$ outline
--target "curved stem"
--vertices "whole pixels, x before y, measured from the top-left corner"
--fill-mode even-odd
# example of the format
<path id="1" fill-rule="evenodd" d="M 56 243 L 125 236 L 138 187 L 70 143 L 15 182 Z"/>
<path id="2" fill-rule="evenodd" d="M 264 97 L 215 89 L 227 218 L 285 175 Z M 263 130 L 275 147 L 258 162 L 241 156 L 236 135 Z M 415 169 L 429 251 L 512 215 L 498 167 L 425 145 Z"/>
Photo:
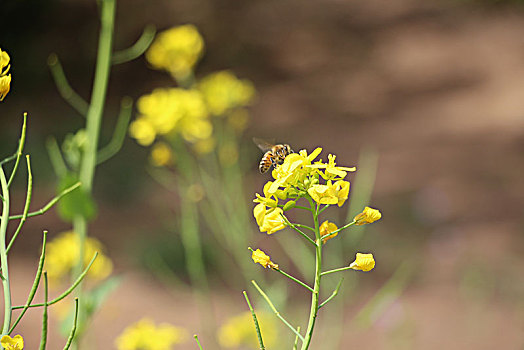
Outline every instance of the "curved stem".
<path id="1" fill-rule="evenodd" d="M 260 350 L 265 350 L 265 348 L 262 337 L 260 329 L 256 315 L 254 310 L 249 299 L 246 291 L 243 291 L 243 294 L 250 310 L 252 314 L 253 319 L 260 347 Z"/>
<path id="2" fill-rule="evenodd" d="M 130 47 L 124 50 L 120 51 L 114 53 L 112 59 L 112 64 L 116 65 L 117 64 L 125 63 L 137 58 L 141 55 L 148 49 L 154 38 L 156 33 L 156 29 L 154 25 L 147 25 L 144 29 L 142 34 L 138 40 Z"/>

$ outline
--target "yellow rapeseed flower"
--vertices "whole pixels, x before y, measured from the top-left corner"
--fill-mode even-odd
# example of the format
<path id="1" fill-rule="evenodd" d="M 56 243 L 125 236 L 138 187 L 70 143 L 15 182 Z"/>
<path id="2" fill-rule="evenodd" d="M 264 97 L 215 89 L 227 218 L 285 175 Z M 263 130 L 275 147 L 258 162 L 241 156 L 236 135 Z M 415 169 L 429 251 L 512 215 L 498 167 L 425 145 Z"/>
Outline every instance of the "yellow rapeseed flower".
<path id="1" fill-rule="evenodd" d="M 356 270 L 363 271 L 367 271 L 365 272 L 372 270 L 375 266 L 375 262 L 374 258 L 372 254 L 357 253 L 356 256 L 356 260 L 349 265 L 350 268 Z"/>
<path id="2" fill-rule="evenodd" d="M 21 335 L 17 335 L 12 338 L 8 335 L 5 335 L 0 339 L 0 343 L 5 350 L 22 350 L 24 347 L 24 341 L 22 336 Z"/>
<path id="3" fill-rule="evenodd" d="M 321 224 L 319 228 L 321 237 L 326 235 L 337 230 L 338 228 L 335 224 L 330 222 L 326 220 Z M 335 233 L 330 235 L 322 239 L 323 243 L 325 244 L 328 240 L 333 238 L 337 236 L 338 232 Z"/>
<path id="4" fill-rule="evenodd" d="M 267 234 L 271 234 L 277 231 L 284 229 L 286 226 L 285 222 L 281 215 L 283 215 L 283 210 L 280 208 L 272 208 L 267 210 L 265 204 L 259 203 L 254 209 L 254 216 L 259 226 L 260 232 L 267 232 Z"/>
<path id="5" fill-rule="evenodd" d="M 218 341 L 221 348 L 232 348 L 236 349 L 242 346 L 247 346 L 253 349 L 259 349 L 258 339 L 251 313 L 248 311 L 233 317 L 226 321 L 220 328 L 217 335 Z M 278 333 L 278 327 L 276 319 L 273 315 L 263 312 L 257 312 L 257 319 L 259 324 L 260 330 L 263 335 L 264 345 L 269 349 L 277 347 Z"/>
<path id="6" fill-rule="evenodd" d="M 8 74 L 10 67 L 10 58 L 8 54 L 0 49 L 0 101 L 2 101 L 10 90 L 11 74 Z"/>
<path id="7" fill-rule="evenodd" d="M 270 257 L 266 254 L 262 250 L 258 249 L 254 251 L 250 248 L 249 249 L 252 250 L 252 259 L 254 263 L 258 263 L 262 265 L 265 268 L 269 267 L 273 269 L 278 269 L 278 264 L 273 263 L 270 259 Z"/>
<path id="8" fill-rule="evenodd" d="M 189 74 L 203 53 L 204 47 L 204 42 L 202 37 L 194 25 L 183 25 L 169 29 L 158 34 L 155 40 L 146 53 L 146 58 L 151 65 L 155 68 L 165 70 L 169 72 L 174 76 L 183 78 Z"/>
<path id="9" fill-rule="evenodd" d="M 347 199 L 349 194 L 350 183 L 343 180 L 339 180 L 334 183 L 329 179 L 326 185 L 312 185 L 308 190 L 309 195 L 312 197 L 314 201 L 320 204 L 337 204 L 339 207 L 342 206 Z"/>
<path id="10" fill-rule="evenodd" d="M 379 210 L 368 207 L 365 207 L 364 211 L 356 216 L 355 215 L 354 222 L 355 220 L 355 225 L 363 225 L 372 223 L 380 219 L 382 215 L 381 214 Z"/>
<path id="11" fill-rule="evenodd" d="M 162 142 L 158 142 L 152 147 L 150 157 L 151 163 L 155 166 L 165 166 L 169 165 L 173 163 L 173 153 L 170 146 L 166 143 Z"/>
<path id="12" fill-rule="evenodd" d="M 188 338 L 187 331 L 181 328 L 168 324 L 161 324 L 157 326 L 149 319 L 145 318 L 137 322 L 126 328 L 120 336 L 115 340 L 115 344 L 118 350 L 170 350 L 173 346 L 184 342 Z"/>
<path id="13" fill-rule="evenodd" d="M 45 262 L 45 267 L 48 272 L 49 279 L 60 280 L 65 277 L 69 277 L 69 274 L 77 263 L 79 258 L 79 238 L 77 234 L 71 231 L 67 231 L 60 234 L 47 244 L 47 250 Z M 98 256 L 88 272 L 87 277 L 96 280 L 103 280 L 111 274 L 113 265 L 111 260 L 107 256 L 103 254 L 103 247 L 101 242 L 94 238 L 88 237 L 85 244 L 85 253 L 83 258 L 84 266 L 86 266 L 92 258 L 95 252 L 98 252 Z"/>
<path id="14" fill-rule="evenodd" d="M 320 169 L 325 169 L 324 172 L 319 171 L 319 175 L 322 176 L 325 180 L 342 179 L 346 177 L 348 171 L 352 172 L 356 170 L 356 167 L 342 167 L 336 166 L 335 160 L 337 156 L 330 154 L 328 156 L 328 163 L 324 163 L 321 161 L 317 162 L 310 167 Z"/>
<path id="15" fill-rule="evenodd" d="M 240 80 L 231 72 L 226 70 L 211 74 L 201 79 L 198 87 L 203 95 L 209 110 L 213 115 L 220 116 L 224 115 L 228 110 L 248 105 L 253 99 L 255 95 L 255 90 L 253 84 L 247 80 Z"/>
<path id="16" fill-rule="evenodd" d="M 210 138 L 212 131 L 212 125 L 208 118 L 208 112 L 202 96 L 200 92 L 196 90 L 189 90 L 178 88 L 160 88 L 155 90 L 150 94 L 140 97 L 137 103 L 137 107 L 140 114 L 138 118 L 130 124 L 130 133 L 141 145 L 146 146 L 150 145 L 158 135 L 172 135 L 179 134 L 187 141 L 193 143 Z"/>

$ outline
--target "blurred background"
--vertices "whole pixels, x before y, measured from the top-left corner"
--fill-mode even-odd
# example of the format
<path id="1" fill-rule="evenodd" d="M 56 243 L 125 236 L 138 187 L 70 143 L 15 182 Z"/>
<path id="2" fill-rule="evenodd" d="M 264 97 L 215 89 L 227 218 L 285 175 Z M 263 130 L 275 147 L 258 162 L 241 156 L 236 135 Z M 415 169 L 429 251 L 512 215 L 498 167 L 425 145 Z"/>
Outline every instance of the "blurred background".
<path id="1" fill-rule="evenodd" d="M 204 37 L 207 50 L 196 71 L 197 77 L 217 70 L 230 69 L 240 78 L 252 80 L 258 94 L 242 141 L 246 148 L 244 163 L 251 164 L 244 190 L 249 213 L 252 209 L 251 200 L 271 175 L 260 175 L 257 168 L 261 153 L 250 139 L 258 137 L 289 143 L 295 150 L 321 148 L 337 155 L 337 164 L 358 167 L 368 178 L 358 180 L 373 191 L 368 205 L 381 210 L 383 219 L 369 227 L 354 246 L 344 246 L 343 253 L 348 264 L 356 251 L 372 251 L 377 262 L 375 270 L 365 275 L 347 274 L 346 280 L 359 279 L 340 318 L 332 319 L 321 314 L 313 349 L 327 349 L 320 340 L 329 337 L 334 322 L 341 328 L 340 350 L 358 346 L 368 349 L 521 349 L 524 345 L 524 180 L 524 5 L 519 1 L 417 1 L 413 0 L 298 1 L 126 0 L 117 3 L 114 46 L 118 50 L 130 46 L 140 35 L 145 25 L 152 24 L 160 30 L 192 22 Z M 93 193 L 98 205 L 98 216 L 90 225 L 90 234 L 103 242 L 115 265 L 113 273 L 122 277 L 121 283 L 94 318 L 91 337 L 94 349 L 110 344 L 130 322 L 146 316 L 158 322 L 168 322 L 200 334 L 204 348 L 210 336 L 206 331 L 185 268 L 179 237 L 170 228 L 170 216 L 177 211 L 174 195 L 152 180 L 146 170 L 148 151 L 127 137 L 120 153 L 97 169 Z M 95 63 L 99 23 L 96 2 L 87 0 L 61 1 L 2 0 L 0 47 L 11 55 L 12 90 L 1 105 L 0 147 L 2 158 L 16 149 L 22 112 L 29 112 L 26 152 L 32 156 L 34 183 L 32 210 L 37 209 L 55 194 L 56 180 L 44 145 L 51 134 L 60 140 L 83 125 L 84 120 L 59 96 L 45 61 L 52 52 L 59 56 L 71 85 L 88 100 Z M 101 145 L 110 138 L 122 96 L 140 97 L 158 87 L 174 85 L 169 75 L 149 68 L 143 56 L 133 61 L 113 67 L 103 125 Z M 70 229 L 53 210 L 43 216 L 29 219 L 10 257 L 15 303 L 23 305 L 36 268 L 43 228 L 51 235 Z M 217 260 L 229 258 L 213 248 L 209 232 L 201 232 L 209 278 L 210 297 L 217 326 L 246 309 L 241 291 L 246 289 L 255 300 L 256 292 L 235 270 L 227 272 L 213 270 Z M 275 242 L 293 232 L 280 232 L 271 236 L 259 233 L 253 217 L 247 241 L 266 247 L 277 262 L 285 249 Z M 41 311 L 33 309 L 18 328 L 30 350 L 39 342 Z M 291 286 L 284 303 L 303 310 L 290 317 L 298 324 L 308 312 L 309 295 Z M 15 183 L 14 206 L 22 210 L 25 197 L 25 179 L 21 175 Z M 49 347 L 58 348 L 63 342 L 54 325 L 58 319 L 52 308 Z M 154 271 L 148 257 L 163 255 L 170 273 Z M 283 276 L 257 268 L 267 281 L 279 281 Z M 401 275 L 381 296 L 376 294 L 395 274 Z M 190 340 L 177 348 L 197 349 Z M 265 309 L 262 299 L 255 307 Z"/>

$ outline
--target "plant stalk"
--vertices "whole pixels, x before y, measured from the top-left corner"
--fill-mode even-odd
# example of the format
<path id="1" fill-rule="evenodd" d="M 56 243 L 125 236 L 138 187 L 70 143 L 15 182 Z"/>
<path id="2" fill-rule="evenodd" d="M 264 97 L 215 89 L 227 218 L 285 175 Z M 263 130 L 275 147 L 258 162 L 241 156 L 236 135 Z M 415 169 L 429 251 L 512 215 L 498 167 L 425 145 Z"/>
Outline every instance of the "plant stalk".
<path id="1" fill-rule="evenodd" d="M 9 218 L 9 212 L 10 202 L 8 184 L 3 168 L 0 165 L 0 180 L 2 191 L 3 200 L 2 213 L 2 220 L 0 223 L 0 259 L 3 289 L 4 295 L 4 318 L 2 331 L 2 335 L 6 335 L 8 332 L 10 327 L 12 310 L 10 287 L 7 256 L 6 245 L 6 237 Z"/>

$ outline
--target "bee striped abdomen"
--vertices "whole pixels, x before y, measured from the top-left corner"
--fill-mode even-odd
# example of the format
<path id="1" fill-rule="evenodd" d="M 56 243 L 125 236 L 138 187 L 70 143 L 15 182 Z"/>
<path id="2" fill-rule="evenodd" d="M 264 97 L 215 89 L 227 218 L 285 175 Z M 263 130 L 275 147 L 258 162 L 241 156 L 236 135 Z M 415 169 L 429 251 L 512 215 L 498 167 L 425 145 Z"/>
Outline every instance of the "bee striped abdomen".
<path id="1" fill-rule="evenodd" d="M 267 151 L 263 156 L 260 162 L 259 166 L 259 170 L 261 173 L 265 173 L 266 172 L 270 169 L 273 164 L 273 160 L 274 156 L 272 151 Z"/>

